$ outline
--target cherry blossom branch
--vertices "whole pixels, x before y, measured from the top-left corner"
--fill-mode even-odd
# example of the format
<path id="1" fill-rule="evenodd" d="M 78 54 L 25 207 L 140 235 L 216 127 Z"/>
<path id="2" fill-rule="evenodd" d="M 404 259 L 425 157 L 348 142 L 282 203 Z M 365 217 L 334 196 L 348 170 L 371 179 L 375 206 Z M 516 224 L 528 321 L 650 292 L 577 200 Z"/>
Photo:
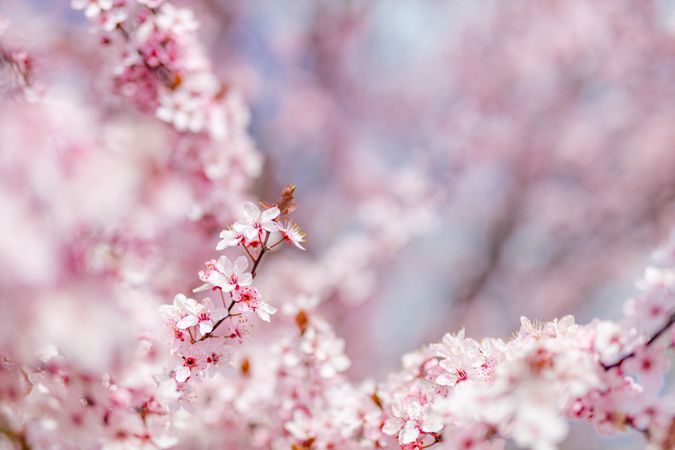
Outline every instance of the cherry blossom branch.
<path id="1" fill-rule="evenodd" d="M 231 247 L 242 247 L 248 256 L 240 255 L 233 261 L 225 255 L 207 262 L 205 270 L 199 271 L 199 278 L 205 283 L 192 292 L 202 292 L 208 290 L 218 291 L 223 306 L 218 308 L 210 297 L 198 301 L 181 294 L 176 294 L 172 305 L 162 305 L 159 309 L 173 336 L 171 347 L 172 355 L 177 364 L 172 372 L 176 382 L 183 383 L 192 377 L 200 377 L 209 370 L 223 366 L 226 350 L 213 341 L 205 342 L 210 338 L 241 339 L 244 334 L 241 329 L 242 322 L 237 320 L 227 323 L 233 328 L 223 336 L 214 334 L 227 319 L 254 313 L 263 321 L 268 322 L 277 309 L 264 301 L 253 283 L 265 254 L 270 251 L 269 242 L 273 233 L 279 234 L 279 242 L 285 242 L 303 250 L 304 234 L 291 219 L 281 219 L 294 210 L 296 205 L 293 199 L 295 187 L 290 185 L 283 188 L 277 204 L 267 207 L 261 202 L 265 208 L 262 212 L 255 204 L 248 202 L 244 204 L 244 217 L 220 232 L 220 240 L 216 246 L 218 251 Z M 225 298 L 224 292 L 230 295 L 229 305 Z M 253 261 L 251 273 L 246 270 Z"/>
<path id="2" fill-rule="evenodd" d="M 257 260 L 253 256 L 249 249 L 244 245 L 242 246 L 249 258 L 250 258 L 251 262 L 255 262 Z"/>
<path id="3" fill-rule="evenodd" d="M 136 52 L 141 58 L 143 65 L 151 72 L 156 74 L 160 82 L 164 84 L 169 90 L 174 90 L 180 85 L 180 76 L 175 73 L 174 71 L 169 68 L 162 62 L 158 62 L 156 68 L 149 64 L 140 48 L 136 48 Z M 128 43 L 132 42 L 131 34 L 124 27 L 122 23 L 119 23 L 115 28 L 120 33 L 124 40 Z M 151 8 L 147 8 L 153 16 L 157 16 L 157 11 Z"/>
<path id="4" fill-rule="evenodd" d="M 267 245 L 267 244 L 270 234 L 269 232 L 266 232 L 266 235 L 260 251 L 258 255 L 258 256 L 254 262 L 251 272 L 252 277 L 255 278 L 256 274 L 256 271 L 260 262 L 261 262 L 262 258 L 267 251 L 268 250 Z"/>
<path id="5" fill-rule="evenodd" d="M 232 314 L 231 311 L 235 304 L 233 299 L 227 308 L 227 315 L 222 318 L 215 323 L 211 332 L 205 334 L 200 338 L 193 342 L 200 342 L 208 338 L 213 337 L 213 334 L 222 323 L 227 319 L 235 316 L 239 314 Z M 222 295 L 222 289 L 221 292 Z"/>
<path id="6" fill-rule="evenodd" d="M 21 89 L 29 89 L 32 85 L 33 61 L 29 55 L 23 50 L 15 50 L 7 48 L 0 43 L 0 68 L 7 66 L 10 71 L 14 74 L 17 83 Z"/>
<path id="7" fill-rule="evenodd" d="M 227 88 L 214 72 L 210 64 L 196 65 L 190 61 L 204 58 L 204 49 L 196 34 L 199 24 L 190 9 L 177 7 L 168 1 L 153 5 L 143 2 L 134 5 L 115 2 L 89 2 L 85 0 L 73 0 L 74 9 L 84 9 L 87 16 L 103 34 L 103 41 L 106 45 L 114 42 L 109 33 L 114 32 L 120 36 L 124 58 L 119 60 L 115 78 L 120 85 L 136 85 L 139 90 L 146 91 L 149 95 L 137 96 L 121 93 L 143 111 L 153 111 L 155 116 L 170 125 L 178 132 L 207 138 L 213 141 L 236 140 L 235 136 L 245 132 L 247 120 L 237 113 L 245 108 L 233 90 Z M 146 77 L 147 73 L 152 79 L 150 88 L 138 80 Z"/>
<path id="8" fill-rule="evenodd" d="M 239 316 L 241 314 L 232 314 L 231 312 L 236 302 L 232 300 L 227 308 L 227 315 L 215 323 L 211 332 L 204 334 L 201 338 L 197 340 L 193 340 L 193 342 L 200 342 L 208 338 L 213 337 L 213 334 L 220 325 L 227 319 L 233 317 Z M 222 289 L 218 289 L 221 291 L 221 297 L 222 295 Z"/>
<path id="9" fill-rule="evenodd" d="M 235 304 L 233 299 L 227 308 L 227 315 L 215 323 L 211 332 L 205 334 L 199 339 L 194 342 L 199 342 L 211 337 L 222 323 L 227 319 L 235 316 L 231 312 Z M 251 273 L 252 278 L 255 279 L 256 274 L 256 270 L 263 257 L 266 252 L 266 244 L 269 237 L 269 232 L 267 232 L 265 240 L 260 252 L 259 251 L 258 257 L 254 260 L 254 264 Z M 246 247 L 246 246 L 242 244 L 242 245 L 250 255 L 250 253 Z M 220 289 L 221 295 L 222 297 L 222 289 Z"/>
<path id="10" fill-rule="evenodd" d="M 646 347 L 650 346 L 653 343 L 671 327 L 675 322 L 675 312 L 672 312 L 669 317 L 665 324 L 655 332 L 655 334 L 643 345 Z M 633 351 L 621 357 L 618 361 L 611 364 L 601 364 L 605 370 L 611 370 L 612 368 L 619 367 L 625 361 L 635 356 L 637 351 Z"/>
<path id="11" fill-rule="evenodd" d="M 650 433 L 648 429 L 638 428 L 640 427 L 636 426 L 632 419 L 628 418 L 627 417 L 626 423 L 630 428 L 642 434 L 645 439 L 649 440 L 650 436 Z"/>

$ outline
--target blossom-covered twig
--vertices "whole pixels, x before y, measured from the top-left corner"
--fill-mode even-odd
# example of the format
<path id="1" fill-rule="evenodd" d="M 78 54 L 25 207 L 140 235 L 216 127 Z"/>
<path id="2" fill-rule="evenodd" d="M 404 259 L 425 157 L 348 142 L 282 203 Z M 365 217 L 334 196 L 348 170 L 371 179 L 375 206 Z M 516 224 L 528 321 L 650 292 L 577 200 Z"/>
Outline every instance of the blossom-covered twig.
<path id="1" fill-rule="evenodd" d="M 34 92 L 33 58 L 24 50 L 12 49 L 6 46 L 0 41 L 0 77 L 4 77 L 2 71 L 6 69 L 8 80 L 0 79 L 0 94 L 9 95 L 18 93 L 25 98 L 32 99 Z M 2 34 L 2 30 L 0 30 L 0 38 Z"/>
<path id="2" fill-rule="evenodd" d="M 116 93 L 133 104 L 141 111 L 150 113 L 171 126 L 178 133 L 177 148 L 188 148 L 199 156 L 204 172 L 209 179 L 223 179 L 233 172 L 243 171 L 245 178 L 256 177 L 260 172 L 262 162 L 247 132 L 249 113 L 238 91 L 228 86 L 217 77 L 196 33 L 199 25 L 191 9 L 179 7 L 165 0 L 72 0 L 72 7 L 82 10 L 102 37 L 102 43 L 120 53 L 114 69 L 114 84 Z"/>
<path id="3" fill-rule="evenodd" d="M 199 277 L 205 283 L 193 291 L 200 292 L 210 290 L 217 291 L 222 301 L 222 307 L 208 297 L 200 302 L 180 294 L 175 297 L 173 305 L 165 305 L 159 308 L 167 322 L 173 351 L 178 363 L 174 371 L 176 381 L 183 382 L 195 374 L 200 376 L 207 370 L 225 365 L 229 348 L 217 342 L 219 338 L 236 342 L 242 340 L 245 315 L 254 311 L 260 319 L 269 322 L 276 309 L 263 300 L 259 291 L 252 283 L 260 263 L 269 249 L 285 241 L 298 246 L 305 240 L 302 232 L 288 233 L 281 219 L 294 210 L 287 205 L 294 204 L 294 186 L 287 186 L 282 192 L 277 205 L 271 205 L 262 211 L 252 203 L 245 203 L 244 219 L 236 222 L 221 233 L 217 249 L 223 250 L 229 247 L 242 247 L 247 256 L 240 256 L 233 261 L 224 255 L 217 259 L 207 262 L 205 270 L 200 271 Z M 249 264 L 247 257 L 254 263 L 250 273 L 246 271 Z M 275 242 L 270 244 L 272 235 Z"/>
<path id="4" fill-rule="evenodd" d="M 367 297 L 379 291 L 369 275 L 383 254 L 396 254 L 427 225 L 431 206 L 425 171 L 392 177 L 390 170 L 370 179 L 371 189 L 354 189 L 368 233 L 332 248 L 317 261 L 263 265 L 284 242 L 303 250 L 304 234 L 288 216 L 295 207 L 293 186 L 285 187 L 277 203 L 246 204 L 243 217 L 221 233 L 216 251 L 240 251 L 241 255 L 221 255 L 199 273 L 204 285 L 193 299 L 179 293 L 157 316 L 156 304 L 186 283 L 184 275 L 201 260 L 204 235 L 213 236 L 213 224 L 233 221 L 229 205 L 241 205 L 243 190 L 206 182 L 215 177 L 231 180 L 218 164 L 207 164 L 188 181 L 177 174 L 192 171 L 189 157 L 168 163 L 166 156 L 150 157 L 144 147 L 148 133 L 185 144 L 203 156 L 209 148 L 231 156 L 239 145 L 247 150 L 246 112 L 238 109 L 232 90 L 220 83 L 198 44 L 191 12 L 163 0 L 74 0 L 99 31 L 102 43 L 120 54 L 114 79 L 118 95 L 170 125 L 149 131 L 139 124 L 119 126 L 122 114 L 102 114 L 109 105 L 93 102 L 83 109 L 68 95 L 65 103 L 78 105 L 68 116 L 51 104 L 3 109 L 0 130 L 21 151 L 1 159 L 3 186 L 0 203 L 10 226 L 2 228 L 14 242 L 3 243 L 2 307 L 12 321 L 0 348 L 0 408 L 12 422 L 0 429 L 17 446 L 24 440 L 36 448 L 244 448 L 314 450 L 448 447 L 452 449 L 501 450 L 507 441 L 536 450 L 556 448 L 565 438 L 570 418 L 588 421 L 602 434 L 637 429 L 654 448 L 671 450 L 675 437 L 675 406 L 662 389 L 673 343 L 662 340 L 673 322 L 675 260 L 655 265 L 644 278 L 639 297 L 627 303 L 623 320 L 579 324 L 570 316 L 544 323 L 522 318 L 520 329 L 511 339 L 472 339 L 461 330 L 404 357 L 401 369 L 377 381 L 353 382 L 345 342 L 318 311 L 322 299 Z M 539 125 L 562 123 L 559 111 L 582 113 L 569 98 L 583 92 L 578 81 L 560 94 L 545 89 L 558 81 L 547 74 L 523 86 L 507 74 L 505 85 L 519 87 L 485 92 L 480 81 L 471 89 L 468 104 L 493 116 L 498 133 L 485 133 L 486 121 L 476 120 L 476 133 L 487 140 L 475 142 L 457 126 L 474 148 L 519 148 L 518 134 L 527 135 L 529 148 L 553 147 Z M 529 272 L 532 264 L 505 264 L 508 248 L 522 237 L 522 227 L 565 229 L 557 206 L 549 213 L 525 197 L 516 217 L 507 219 L 488 247 L 489 261 L 470 285 L 467 298 L 478 299 L 494 277 L 518 265 Z M 547 153 L 527 151 L 515 165 L 543 182 L 521 194 L 537 198 L 553 178 L 595 187 L 595 163 L 588 174 L 566 166 L 563 174 L 545 177 Z M 499 60 L 515 75 L 538 59 L 519 40 L 504 32 L 508 57 Z M 586 17 L 584 1 L 550 2 L 550 10 L 572 11 L 574 29 L 592 28 L 603 44 L 617 45 Z M 625 88 L 620 69 L 611 64 L 605 76 L 617 77 L 621 104 L 635 92 L 657 94 L 644 86 L 658 85 L 666 70 Z M 588 152 L 584 143 L 598 139 L 584 124 L 554 156 L 577 165 L 570 152 Z M 249 337 L 249 320 L 269 321 L 276 310 L 256 286 L 263 269 L 276 305 L 285 313 L 274 316 L 274 324 Z M 369 135 L 366 115 L 351 103 L 357 91 L 348 97 L 327 97 L 344 112 L 336 116 L 346 121 L 351 113 L 365 123 L 352 127 Z M 581 48 L 563 32 L 558 44 L 533 47 L 564 62 Z M 334 40 L 321 38 L 325 81 L 341 62 L 332 53 Z M 128 152 L 109 152 L 107 136 L 135 129 Z M 621 64 L 641 65 L 635 54 L 655 51 L 663 43 L 648 35 Z M 132 174 L 129 189 L 117 176 L 106 191 L 96 192 L 112 166 Z M 556 102 L 545 111 L 522 94 L 533 87 Z M 521 133 L 510 123 L 512 111 L 537 127 L 537 133 Z M 617 223 L 613 231 L 588 235 L 599 249 L 625 225 Z M 641 14 L 615 14 L 623 36 Z M 645 127 L 654 144 L 670 142 L 670 133 Z M 341 129 L 328 130 L 340 152 L 347 150 L 352 136 L 339 140 Z M 106 120 L 96 126 L 71 126 L 78 119 L 94 120 L 97 111 Z M 199 215 L 205 192 L 221 199 Z M 374 165 L 358 163 L 343 170 L 346 181 L 357 164 L 370 174 Z M 598 1 L 599 11 L 614 12 L 616 2 Z M 285 39 L 278 47 L 292 53 L 298 41 Z M 606 127 L 622 129 L 623 118 L 613 115 Z M 630 125 L 643 116 L 652 124 L 655 115 L 627 114 Z M 185 224 L 186 209 L 197 219 L 198 229 Z M 617 208 L 613 197 L 592 212 Z M 513 43 L 528 56 L 514 63 Z M 100 203 L 121 188 L 123 200 Z M 288 123 L 308 123 L 307 119 L 286 113 Z M 558 288 L 569 280 L 553 270 Z M 368 29 L 364 6 L 358 28 Z M 554 260 L 565 246 L 550 245 Z M 517 18 L 504 25 L 528 29 Z M 14 136 L 24 134 L 27 145 L 16 145 Z M 303 110 L 309 103 L 288 95 Z M 579 253 L 569 252 L 563 259 L 574 262 Z M 514 283 L 525 297 L 533 294 L 518 283 Z M 352 63 L 355 52 L 339 51 Z M 643 194 L 655 199 L 656 185 Z M 551 296 L 565 294 L 546 285 Z M 651 110 L 668 113 L 662 103 Z M 66 115 L 67 125 L 53 119 Z M 598 257 L 608 259 L 609 246 Z M 156 325 L 166 325 L 158 338 Z M 605 67 L 592 67 L 602 76 Z"/>
<path id="5" fill-rule="evenodd" d="M 658 329 L 643 345 L 644 347 L 648 347 L 658 340 L 663 334 L 669 330 L 671 326 L 675 323 L 675 311 L 669 315 L 668 319 L 661 328 Z M 636 356 L 636 351 L 633 351 L 625 355 L 615 362 L 611 364 L 602 364 L 605 370 L 610 370 L 613 368 L 619 367 L 627 360 Z"/>
<path id="6" fill-rule="evenodd" d="M 115 32 L 122 38 L 122 56 L 116 75 L 121 94 L 130 98 L 141 110 L 154 112 L 160 119 L 173 125 L 177 130 L 195 133 L 205 133 L 215 140 L 224 140 L 231 132 L 237 132 L 228 121 L 230 113 L 227 109 L 233 100 L 215 76 L 195 34 L 199 24 L 190 9 L 176 7 L 169 1 L 149 1 L 137 0 L 107 1 L 72 0 L 73 8 L 84 10 L 85 14 L 104 36 L 104 43 L 115 43 Z"/>

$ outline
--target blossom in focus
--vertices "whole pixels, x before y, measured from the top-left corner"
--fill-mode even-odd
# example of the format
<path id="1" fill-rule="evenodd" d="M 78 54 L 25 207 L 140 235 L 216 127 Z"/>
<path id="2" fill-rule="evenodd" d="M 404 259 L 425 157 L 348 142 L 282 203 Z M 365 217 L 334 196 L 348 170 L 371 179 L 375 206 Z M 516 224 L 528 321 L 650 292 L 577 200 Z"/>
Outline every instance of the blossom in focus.
<path id="1" fill-rule="evenodd" d="M 423 407 L 418 401 L 414 400 L 406 405 L 394 405 L 393 410 L 394 417 L 387 420 L 383 427 L 384 433 L 397 436 L 399 443 L 403 445 L 410 444 L 418 440 L 422 433 L 437 433 L 442 430 L 443 424 L 439 417 L 434 416 L 429 407 Z"/>
<path id="2" fill-rule="evenodd" d="M 225 317 L 227 313 L 224 308 L 215 308 L 211 299 L 207 298 L 200 303 L 192 299 L 186 299 L 183 305 L 185 313 L 181 319 L 176 323 L 176 327 L 180 329 L 186 329 L 190 327 L 198 325 L 200 334 L 205 335 L 213 330 L 214 323 Z"/>
<path id="3" fill-rule="evenodd" d="M 276 314 L 276 309 L 262 300 L 260 294 L 256 288 L 252 286 L 243 286 L 233 291 L 232 296 L 233 299 L 236 304 L 235 308 L 241 312 L 253 311 L 257 314 L 259 318 L 267 322 L 270 322 L 270 315 Z"/>
<path id="4" fill-rule="evenodd" d="M 271 207 L 261 212 L 259 208 L 254 204 L 248 201 L 244 206 L 244 214 L 245 218 L 239 222 L 243 233 L 248 240 L 262 239 L 263 231 L 272 232 L 277 231 L 277 226 L 275 219 L 280 215 L 280 211 L 278 207 Z"/>
<path id="5" fill-rule="evenodd" d="M 277 228 L 281 235 L 284 240 L 302 250 L 306 249 L 301 245 L 305 240 L 305 233 L 300 229 L 298 225 L 291 221 L 289 220 L 282 223 L 281 222 L 277 223 Z"/>
<path id="6" fill-rule="evenodd" d="M 251 285 L 253 279 L 251 273 L 245 272 L 249 263 L 245 256 L 240 256 L 233 262 L 226 256 L 224 255 L 215 260 L 206 263 L 206 269 L 199 272 L 199 278 L 206 283 L 197 289 L 199 291 L 207 289 L 210 285 L 221 289 L 225 292 L 230 292 L 238 288 Z"/>
<path id="7" fill-rule="evenodd" d="M 235 223 L 231 228 L 223 230 L 219 235 L 220 239 L 216 247 L 216 250 L 222 250 L 229 247 L 235 247 L 241 244 L 245 237 L 243 232 L 245 228 L 242 224 Z"/>

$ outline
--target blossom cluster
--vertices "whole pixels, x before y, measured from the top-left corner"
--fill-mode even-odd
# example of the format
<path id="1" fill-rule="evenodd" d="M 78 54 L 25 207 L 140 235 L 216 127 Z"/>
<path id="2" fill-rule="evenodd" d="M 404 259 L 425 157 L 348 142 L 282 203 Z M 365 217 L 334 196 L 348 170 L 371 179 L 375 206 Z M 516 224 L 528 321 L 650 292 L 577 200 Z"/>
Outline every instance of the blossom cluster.
<path id="1" fill-rule="evenodd" d="M 672 394 L 664 394 L 662 390 L 669 365 L 668 350 L 673 347 L 675 315 L 675 287 L 672 266 L 649 267 L 638 285 L 642 290 L 640 295 L 626 303 L 624 319 L 618 322 L 596 320 L 587 325 L 578 325 L 572 316 L 539 324 L 523 318 L 520 329 L 510 341 L 486 338 L 480 341 L 465 337 L 463 330 L 456 334 L 447 334 L 440 343 L 434 344 L 404 358 L 404 371 L 391 377 L 380 389 L 378 396 L 385 405 L 385 433 L 396 437 L 402 449 L 421 449 L 440 442 L 448 443 L 449 448 L 474 449 L 503 449 L 504 439 L 511 439 L 520 447 L 544 450 L 557 448 L 568 434 L 568 419 L 581 419 L 592 423 L 599 434 L 613 434 L 631 428 L 645 435 L 652 449 L 671 449 L 675 438 L 675 403 Z M 666 253 L 672 254 L 672 243 Z"/>
<path id="2" fill-rule="evenodd" d="M 262 162 L 246 132 L 249 120 L 249 114 L 241 96 L 236 90 L 229 88 L 215 75 L 196 33 L 200 26 L 191 9 L 176 6 L 169 1 L 161 0 L 72 0 L 72 7 L 81 10 L 100 34 L 102 44 L 116 49 L 120 54 L 114 69 L 114 90 L 142 111 L 150 113 L 173 127 L 181 137 L 183 152 L 195 152 L 196 147 L 207 177 L 220 180 L 235 166 L 249 176 L 257 176 Z"/>
<path id="3" fill-rule="evenodd" d="M 666 382 L 675 336 L 675 240 L 657 252 L 618 321 L 596 319 L 585 325 L 568 316 L 542 323 L 523 317 L 514 337 L 474 339 L 471 323 L 464 329 L 438 320 L 454 332 L 403 357 L 401 370 L 371 379 L 350 372 L 360 359 L 376 360 L 365 350 L 378 325 L 390 320 L 365 300 L 377 294 L 390 301 L 376 274 L 386 256 L 397 256 L 441 215 L 444 187 L 415 165 L 399 171 L 385 170 L 365 152 L 342 154 L 348 145 L 372 144 L 371 129 L 403 128 L 400 103 L 416 113 L 435 102 L 389 96 L 390 85 L 354 89 L 336 65 L 352 66 L 355 52 L 347 51 L 364 28 L 369 6 L 338 2 L 317 7 L 315 29 L 308 31 L 314 58 L 282 96 L 283 127 L 260 127 L 284 137 L 308 131 L 327 136 L 330 167 L 353 194 L 347 203 L 351 216 L 334 223 L 344 210 L 335 191 L 318 189 L 310 211 L 314 229 L 334 244 L 313 247 L 310 256 L 271 257 L 284 245 L 304 250 L 306 236 L 290 216 L 295 211 L 294 186 L 285 187 L 276 203 L 244 203 L 247 181 L 260 174 L 261 162 L 247 133 L 248 111 L 234 88 L 220 82 L 197 36 L 199 25 L 191 10 L 167 0 L 72 0 L 72 6 L 83 12 L 114 59 L 112 91 L 146 115 L 116 110 L 98 98 L 88 102 L 68 90 L 53 89 L 33 104 L 35 62 L 31 53 L 5 43 L 0 17 L 0 83 L 9 73 L 8 96 L 1 85 L 0 99 L 19 97 L 17 102 L 0 102 L 0 141 L 9 143 L 0 160 L 0 209 L 3 213 L 0 247 L 0 307 L 4 321 L 0 327 L 0 448 L 47 449 L 254 448 L 272 450 L 400 449 L 499 450 L 513 446 L 541 450 L 563 447 L 572 422 L 587 423 L 601 435 L 632 432 L 652 450 L 675 449 L 675 398 Z M 542 197 L 560 198 L 558 183 L 597 187 L 616 182 L 615 167 L 604 178 L 593 160 L 568 158 L 599 138 L 584 124 L 549 157 L 569 161 L 561 170 L 547 166 L 549 155 L 535 150 L 550 146 L 541 127 L 541 99 L 552 99 L 547 121 L 575 124 L 558 115 L 574 103 L 548 90 L 559 81 L 532 72 L 520 86 L 510 76 L 551 55 L 580 78 L 563 90 L 595 93 L 578 96 L 591 103 L 606 93 L 582 80 L 589 69 L 614 82 L 622 102 L 636 95 L 652 114 L 609 115 L 600 130 L 670 149 L 668 121 L 653 111 L 669 111 L 663 83 L 671 69 L 646 70 L 628 84 L 624 67 L 588 67 L 585 46 L 570 42 L 567 33 L 546 35 L 520 59 L 521 29 L 531 32 L 528 14 L 501 14 L 499 5 L 494 20 L 507 18 L 498 42 L 477 35 L 456 86 L 473 112 L 494 117 L 473 128 L 473 116 L 410 122 L 447 123 L 461 145 L 478 148 L 477 172 L 504 158 L 516 174 L 509 190 L 489 230 L 485 264 L 453 298 L 469 304 L 493 278 L 531 270 L 532 261 L 510 264 L 510 234 L 522 238 L 519 228 L 574 230 L 568 215 L 539 209 Z M 615 45 L 611 36 L 620 36 L 630 66 L 649 66 L 642 55 L 669 55 L 672 42 L 661 33 L 644 34 L 650 20 L 641 5 L 627 14 L 618 2 L 598 0 L 599 15 L 581 1 L 545 2 L 574 31 L 595 23 L 587 16 L 607 18 L 607 27 L 594 27 L 594 49 Z M 577 238 L 586 255 L 607 259 L 626 223 L 651 215 L 666 217 L 668 191 L 657 182 L 643 194 L 649 203 L 604 197 L 598 216 L 576 215 L 596 222 L 590 239 Z M 562 297 L 587 274 L 577 268 L 579 252 L 552 250 L 544 278 L 547 295 Z M 474 69 L 489 60 L 475 47 L 506 48 L 497 63 L 504 72 L 489 82 L 475 83 Z M 663 158 L 628 152 L 627 166 L 668 167 Z M 63 55 L 72 42 L 49 39 L 38 56 Z M 286 34 L 275 49 L 291 55 L 301 43 Z M 404 278 L 423 284 L 411 300 L 421 302 L 428 279 L 415 273 Z M 520 115 L 538 128 L 530 134 L 509 123 Z M 515 283 L 505 283 L 504 298 L 515 287 L 525 299 L 537 295 Z M 389 112 L 376 128 L 365 110 Z M 189 275 L 206 259 L 197 287 L 185 295 L 195 284 Z M 640 134 L 621 125 L 622 121 L 644 121 Z M 559 261 L 573 265 L 576 277 L 561 275 Z M 316 86 L 307 81 L 307 67 L 316 64 Z M 219 231 L 215 257 L 209 260 L 209 243 Z M 442 241 L 426 252 L 451 253 Z M 334 26 L 341 31 L 337 42 L 324 34 Z M 527 11 L 551 16 L 533 1 Z M 205 2 L 236 17 L 222 2 Z M 267 190 L 274 177 L 264 177 L 257 186 Z M 334 231 L 344 224 L 346 237 Z"/>
<path id="4" fill-rule="evenodd" d="M 285 242 L 303 249 L 304 234 L 291 219 L 281 220 L 295 209 L 294 186 L 287 186 L 282 192 L 278 205 L 268 207 L 262 211 L 253 203 L 245 203 L 244 218 L 234 223 L 220 234 L 221 239 L 215 249 L 223 250 L 229 247 L 240 247 L 246 253 L 233 261 L 224 254 L 217 259 L 206 262 L 206 268 L 198 273 L 203 285 L 193 289 L 195 293 L 212 292 L 216 298 L 206 297 L 199 301 L 181 294 L 176 295 L 172 305 L 160 306 L 160 312 L 165 322 L 172 355 L 176 361 L 173 373 L 177 382 L 182 383 L 188 380 L 214 374 L 220 369 L 228 367 L 231 361 L 232 346 L 241 342 L 247 333 L 249 314 L 254 312 L 261 321 L 270 322 L 270 316 L 276 313 L 276 308 L 266 302 L 253 282 L 259 265 L 266 254 Z M 248 271 L 250 263 L 253 267 Z"/>
<path id="5" fill-rule="evenodd" d="M 161 119 L 173 125 L 180 131 L 204 132 L 220 138 L 224 137 L 227 130 L 226 110 L 218 95 L 224 95 L 203 54 L 195 35 L 199 25 L 191 10 L 177 7 L 165 1 L 73 0 L 72 7 L 84 11 L 85 16 L 103 33 L 103 42 L 110 44 L 115 40 L 123 40 L 123 54 L 116 71 L 116 83 L 121 94 L 131 100 L 142 110 L 152 111 Z"/>
<path id="6" fill-rule="evenodd" d="M 33 59 L 26 50 L 6 47 L 2 41 L 3 28 L 2 17 L 0 17 L 0 74 L 3 75 L 0 79 L 0 95 L 7 98 L 19 96 L 31 101 L 37 95 L 33 71 Z"/>
<path id="7" fill-rule="evenodd" d="M 540 324 L 523 317 L 520 329 L 511 340 L 487 338 L 479 341 L 466 337 L 463 330 L 403 357 L 403 369 L 380 382 L 350 382 L 344 373 L 350 364 L 342 341 L 318 312 L 319 299 L 301 296 L 286 304 L 274 346 L 261 341 L 233 356 L 237 370 L 202 384 L 192 394 L 196 407 L 205 407 L 198 398 L 217 394 L 222 404 L 216 409 L 232 433 L 222 441 L 210 441 L 255 448 L 306 448 L 317 449 L 397 448 L 415 450 L 430 448 L 502 450 L 510 439 L 519 447 L 543 450 L 557 448 L 568 434 L 569 421 L 586 420 L 602 435 L 633 429 L 645 436 L 651 449 L 671 449 L 675 414 L 671 395 L 660 392 L 668 367 L 667 350 L 673 346 L 675 299 L 672 262 L 668 265 L 650 267 L 638 285 L 643 293 L 626 304 L 626 315 L 621 322 L 596 321 L 581 326 L 570 316 Z"/>
<path id="8" fill-rule="evenodd" d="M 63 440 L 106 447 L 141 448 L 146 444 L 162 448 L 182 447 L 191 443 L 269 449 L 396 448 L 415 450 L 431 447 L 472 450 L 501 450 L 509 440 L 520 447 L 541 450 L 556 449 L 567 436 L 569 420 L 589 421 L 599 433 L 606 434 L 632 429 L 644 435 L 652 450 L 673 448 L 675 412 L 672 396 L 662 393 L 669 362 L 667 353 L 675 342 L 675 261 L 669 259 L 675 244 L 671 243 L 639 281 L 640 294 L 626 303 L 624 318 L 618 322 L 596 320 L 586 325 L 578 325 L 571 316 L 541 324 L 522 318 L 521 327 L 511 340 L 488 338 L 478 341 L 466 336 L 463 330 L 403 357 L 403 368 L 382 381 L 351 382 L 345 374 L 350 365 L 344 342 L 319 313 L 319 298 L 300 296 L 285 304 L 272 344 L 263 336 L 248 336 L 246 322 L 253 313 L 266 322 L 277 310 L 266 302 L 253 282 L 262 257 L 284 242 L 299 247 L 305 239 L 300 232 L 289 234 L 282 218 L 294 210 L 293 187 L 287 187 L 276 205 L 245 204 L 244 217 L 222 232 L 218 248 L 239 247 L 246 253 L 233 261 L 225 255 L 208 263 L 198 276 L 205 283 L 194 291 L 217 294 L 197 301 L 179 293 L 172 304 L 159 307 L 165 327 L 164 338 L 141 338 L 136 364 L 106 375 L 80 370 L 54 349 L 43 349 L 38 365 L 20 367 L 5 357 L 0 368 L 2 401 L 16 409 L 42 413 L 23 425 L 20 418 L 7 418 L 2 433 L 22 445 L 38 448 Z M 164 349 L 168 349 L 168 372 L 162 369 Z"/>

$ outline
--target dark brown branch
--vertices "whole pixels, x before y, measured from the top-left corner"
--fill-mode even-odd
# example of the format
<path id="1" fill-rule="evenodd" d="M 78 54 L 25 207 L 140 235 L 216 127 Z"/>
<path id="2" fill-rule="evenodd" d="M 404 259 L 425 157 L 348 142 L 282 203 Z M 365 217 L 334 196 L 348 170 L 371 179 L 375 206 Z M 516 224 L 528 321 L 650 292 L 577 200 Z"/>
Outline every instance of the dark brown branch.
<path id="1" fill-rule="evenodd" d="M 656 331 L 654 335 L 646 342 L 645 346 L 649 346 L 653 343 L 671 327 L 675 322 L 675 312 L 672 312 L 669 317 L 667 321 L 660 329 Z M 614 363 L 607 365 L 602 363 L 602 365 L 605 370 L 609 370 L 613 368 L 618 367 L 625 361 L 635 356 L 637 351 L 632 351 L 624 356 Z"/>

